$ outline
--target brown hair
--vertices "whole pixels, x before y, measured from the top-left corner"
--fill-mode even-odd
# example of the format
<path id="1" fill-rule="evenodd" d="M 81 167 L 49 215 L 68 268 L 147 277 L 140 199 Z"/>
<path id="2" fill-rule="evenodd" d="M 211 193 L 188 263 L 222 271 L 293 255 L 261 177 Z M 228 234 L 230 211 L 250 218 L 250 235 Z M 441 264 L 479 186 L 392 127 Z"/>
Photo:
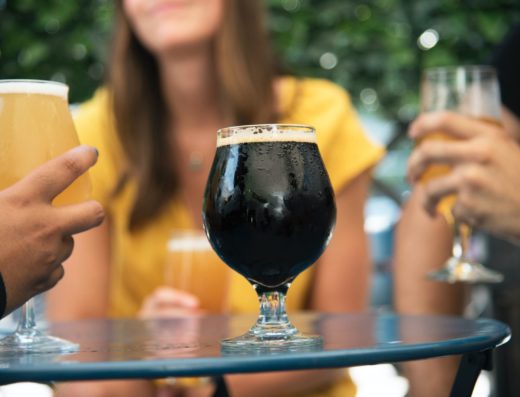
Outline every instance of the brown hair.
<path id="1" fill-rule="evenodd" d="M 139 41 L 132 30 L 122 7 L 122 1 L 116 1 L 116 21 L 108 83 L 113 99 L 113 107 L 118 133 L 129 167 L 121 177 L 116 193 L 120 191 L 130 176 L 137 180 L 137 191 L 129 222 L 129 228 L 132 232 L 158 215 L 177 188 L 177 178 L 170 166 L 171 162 L 167 144 L 166 117 L 167 110 L 161 92 L 158 67 L 155 58 Z M 224 116 L 234 124 L 248 124 L 272 122 L 276 119 L 274 101 L 273 82 L 275 75 L 275 66 L 264 21 L 263 0 L 224 0 L 224 15 L 220 30 L 214 40 L 213 46 L 220 105 Z"/>

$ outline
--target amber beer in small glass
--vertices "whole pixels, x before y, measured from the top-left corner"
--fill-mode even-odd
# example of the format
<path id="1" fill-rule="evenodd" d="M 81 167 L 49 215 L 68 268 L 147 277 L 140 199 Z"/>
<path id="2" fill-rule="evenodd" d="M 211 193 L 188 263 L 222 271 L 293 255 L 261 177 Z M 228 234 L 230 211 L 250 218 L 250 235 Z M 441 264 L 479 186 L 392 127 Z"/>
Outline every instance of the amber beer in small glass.
<path id="1" fill-rule="evenodd" d="M 190 230 L 180 230 L 172 233 L 167 246 L 167 257 L 165 267 L 165 285 L 194 294 L 199 300 L 200 308 L 204 311 L 211 313 L 221 313 L 226 311 L 228 307 L 229 285 L 231 275 L 230 270 L 214 252 L 205 235 L 202 231 Z"/>
<path id="2" fill-rule="evenodd" d="M 491 66 L 469 66 L 439 67 L 425 70 L 422 81 L 421 92 L 421 106 L 423 112 L 448 111 L 454 112 L 490 123 L 499 124 L 501 108 L 498 82 L 495 71 Z M 470 258 L 467 253 L 472 229 L 467 225 L 456 222 L 452 214 L 452 210 L 457 200 L 456 195 L 450 195 L 443 198 L 439 203 L 437 208 L 439 212 L 453 228 L 454 239 L 452 257 L 448 259 L 443 268 L 429 274 L 430 278 L 440 281 L 455 282 L 500 282 L 504 279 L 501 274 L 487 268 Z M 446 175 L 451 172 L 451 167 L 446 164 L 436 164 L 428 167 L 424 172 L 421 178 L 423 184 L 433 179 Z M 455 138 L 442 131 L 437 131 L 426 136 L 416 143 L 419 145 L 426 140 L 454 140 Z"/>
<path id="3" fill-rule="evenodd" d="M 0 80 L 0 189 L 4 189 L 18 181 L 36 167 L 74 147 L 79 145 L 79 141 L 68 106 L 68 86 L 57 82 L 33 80 Z M 36 330 L 32 302 L 30 301 L 23 306 L 20 322 L 15 333 L 0 340 L 0 352 L 24 352 L 37 353 L 74 351 L 78 348 L 76 344 L 53 337 Z M 84 174 L 53 200 L 53 204 L 59 206 L 78 203 L 89 198 L 91 187 L 88 175 Z"/>

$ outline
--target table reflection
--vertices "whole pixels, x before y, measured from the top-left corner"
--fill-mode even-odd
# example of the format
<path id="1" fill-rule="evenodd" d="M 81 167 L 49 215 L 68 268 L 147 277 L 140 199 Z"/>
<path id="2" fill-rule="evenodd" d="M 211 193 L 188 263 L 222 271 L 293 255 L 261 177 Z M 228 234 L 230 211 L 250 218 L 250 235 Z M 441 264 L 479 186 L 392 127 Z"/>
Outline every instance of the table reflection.
<path id="1" fill-rule="evenodd" d="M 222 355 L 219 340 L 247 330 L 255 316 L 223 316 L 219 315 L 151 320 L 111 320 L 105 319 L 81 321 L 51 325 L 51 333 L 79 344 L 81 349 L 76 353 L 62 355 L 34 354 L 2 355 L 0 359 L 0 382 L 27 380 L 37 381 L 128 378 L 147 378 L 171 376 L 205 376 L 227 373 L 313 368 L 342 367 L 425 358 L 491 349 L 507 340 L 510 333 L 508 326 L 493 320 L 469 320 L 453 317 L 399 316 L 392 314 L 341 314 L 293 313 L 294 325 L 304 332 L 319 334 L 323 337 L 323 345 L 312 350 L 292 352 L 257 352 L 253 355 Z"/>

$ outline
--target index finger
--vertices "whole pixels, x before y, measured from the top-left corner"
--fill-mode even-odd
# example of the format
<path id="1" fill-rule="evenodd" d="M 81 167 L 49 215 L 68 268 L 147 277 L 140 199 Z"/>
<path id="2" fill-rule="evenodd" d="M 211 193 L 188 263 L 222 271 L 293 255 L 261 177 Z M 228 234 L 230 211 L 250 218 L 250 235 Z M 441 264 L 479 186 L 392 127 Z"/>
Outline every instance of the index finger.
<path id="1" fill-rule="evenodd" d="M 409 131 L 410 138 L 415 139 L 425 138 L 428 134 L 441 132 L 451 136 L 456 139 L 466 139 L 482 135 L 491 134 L 502 134 L 504 130 L 500 127 L 499 122 L 491 119 L 487 120 L 480 119 L 446 111 L 441 111 L 437 112 L 430 112 L 421 114 L 411 125 Z"/>
<path id="2" fill-rule="evenodd" d="M 97 162 L 98 153 L 95 148 L 86 145 L 82 145 L 74 148 L 57 157 L 52 159 L 38 167 L 21 180 L 20 183 L 27 184 L 28 188 L 33 191 L 35 195 L 42 197 L 47 200 L 51 201 L 91 167 Z"/>
<path id="3" fill-rule="evenodd" d="M 413 183 L 417 182 L 427 167 L 433 164 L 442 164 L 451 166 L 459 163 L 468 162 L 481 162 L 484 156 L 480 147 L 477 142 L 473 140 L 469 141 L 438 141 L 433 140 L 429 141 L 425 141 L 418 146 L 412 153 L 409 158 L 407 168 L 407 177 Z"/>

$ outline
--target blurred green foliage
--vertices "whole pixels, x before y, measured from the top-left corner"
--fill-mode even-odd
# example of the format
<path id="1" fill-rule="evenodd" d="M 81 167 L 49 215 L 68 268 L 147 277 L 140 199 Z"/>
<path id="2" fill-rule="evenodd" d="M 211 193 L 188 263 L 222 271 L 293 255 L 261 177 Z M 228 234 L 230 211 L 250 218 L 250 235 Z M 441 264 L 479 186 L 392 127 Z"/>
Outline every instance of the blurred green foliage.
<path id="1" fill-rule="evenodd" d="M 377 112 L 394 120 L 408 121 L 416 114 L 418 105 L 418 89 L 421 70 L 425 67 L 466 63 L 486 63 L 493 49 L 513 23 L 520 22 L 520 2 L 516 0 L 357 0 L 271 0 L 271 26 L 278 52 L 289 67 L 298 74 L 320 76 L 334 80 L 349 90 L 360 110 Z"/>
<path id="2" fill-rule="evenodd" d="M 509 26 L 520 21 L 520 2 L 515 0 L 269 0 L 270 26 L 277 52 L 282 62 L 290 71 L 299 75 L 319 76 L 334 80 L 349 90 L 359 109 L 405 122 L 416 114 L 419 72 L 426 66 L 462 63 L 484 63 L 488 58 L 494 45 L 503 37 Z M 71 86 L 71 102 L 79 102 L 89 97 L 102 80 L 110 33 L 113 4 L 107 0 L 0 0 L 0 78 L 35 78 L 65 81 Z"/>
<path id="3" fill-rule="evenodd" d="M 70 98 L 71 102 L 81 101 L 89 97 L 102 80 L 104 75 L 104 63 L 111 24 L 113 7 L 110 0 L 0 0 L 0 79 L 15 78 L 48 79 L 67 82 L 71 87 Z"/>

